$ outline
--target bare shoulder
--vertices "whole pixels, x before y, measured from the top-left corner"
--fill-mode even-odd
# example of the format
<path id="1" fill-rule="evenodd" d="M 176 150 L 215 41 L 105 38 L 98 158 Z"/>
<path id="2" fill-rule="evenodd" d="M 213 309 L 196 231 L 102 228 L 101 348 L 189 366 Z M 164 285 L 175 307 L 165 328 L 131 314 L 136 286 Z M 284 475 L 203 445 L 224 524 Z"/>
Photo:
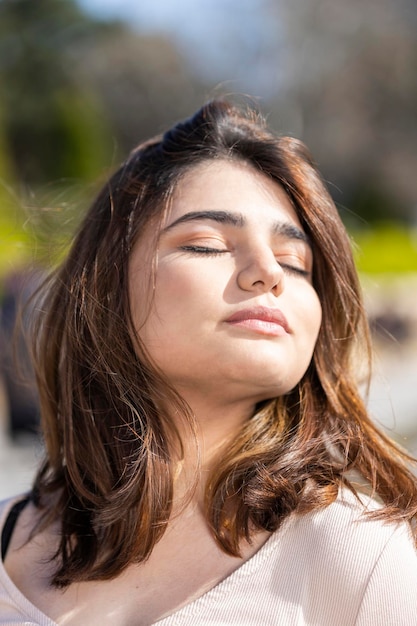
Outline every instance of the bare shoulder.
<path id="1" fill-rule="evenodd" d="M 58 530 L 49 528 L 33 536 L 32 530 L 39 520 L 39 513 L 32 504 L 26 507 L 20 517 L 8 551 L 5 565 L 8 575 L 20 592 L 36 609 L 40 615 L 45 616 L 56 624 L 77 625 L 81 623 L 101 626 L 116 623 L 122 625 L 150 624 L 178 610 L 204 594 L 234 572 L 264 544 L 270 534 L 260 534 L 252 543 L 247 545 L 242 558 L 231 557 L 220 550 L 211 535 L 203 517 L 200 513 L 175 520 L 154 549 L 151 556 L 146 563 L 132 564 L 117 577 L 107 581 L 100 580 L 75 583 L 62 590 L 53 587 L 50 582 L 57 563 L 51 559 L 57 548 Z"/>
<path id="2" fill-rule="evenodd" d="M 29 501 L 18 516 L 11 538 L 4 564 L 5 570 L 12 581 L 25 596 L 30 599 L 38 593 L 45 591 L 49 586 L 49 582 L 52 569 L 51 559 L 57 544 L 57 536 L 51 528 L 39 533 L 33 534 L 33 530 L 38 525 L 40 513 L 33 503 Z"/>

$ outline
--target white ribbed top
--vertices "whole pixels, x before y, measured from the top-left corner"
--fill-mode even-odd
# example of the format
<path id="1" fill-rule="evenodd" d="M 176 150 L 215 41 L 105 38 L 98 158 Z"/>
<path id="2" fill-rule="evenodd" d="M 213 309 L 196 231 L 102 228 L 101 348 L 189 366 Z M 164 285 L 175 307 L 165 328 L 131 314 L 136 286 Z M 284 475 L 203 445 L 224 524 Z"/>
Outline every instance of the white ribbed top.
<path id="1" fill-rule="evenodd" d="M 157 622 L 158 626 L 408 626 L 417 625 L 417 555 L 407 526 L 365 520 L 361 515 L 364 509 L 349 491 L 344 491 L 337 501 L 324 510 L 299 517 L 294 516 L 260 548 L 258 552 L 219 584 L 196 600 L 167 617 Z M 0 563 L 0 623 L 4 626 L 56 626 L 56 624 L 29 602 L 15 586 Z M 0 505 L 0 529 L 3 525 L 13 501 L 8 501 Z M 367 499 L 366 506 L 373 508 L 376 504 Z"/>

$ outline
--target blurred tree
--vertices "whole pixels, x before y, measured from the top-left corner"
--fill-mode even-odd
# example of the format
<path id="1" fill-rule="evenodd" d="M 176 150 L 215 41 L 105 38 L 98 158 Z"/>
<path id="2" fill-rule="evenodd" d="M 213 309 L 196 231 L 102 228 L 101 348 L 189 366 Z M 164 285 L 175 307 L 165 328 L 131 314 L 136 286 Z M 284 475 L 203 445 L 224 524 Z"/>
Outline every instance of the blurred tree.
<path id="1" fill-rule="evenodd" d="M 4 127 L 1 122 L 2 118 L 2 110 L 0 105 L 0 272 L 3 267 L 7 268 L 11 263 L 20 262 L 25 256 L 25 249 L 29 240 L 28 234 L 22 227 L 24 220 L 24 216 L 16 196 L 16 192 L 15 185 L 16 181 L 13 175 L 9 154 L 5 144 Z M 0 287 L 0 297 L 1 295 L 1 285 Z"/>
<path id="2" fill-rule="evenodd" d="M 417 165 L 417 4 L 409 0 L 400 0 L 395 3 L 385 0 L 310 0 L 300 3 L 270 0 L 268 8 L 270 19 L 277 22 L 277 32 L 286 34 L 286 44 L 277 46 L 275 60 L 286 67 L 286 82 L 281 92 L 275 94 L 272 119 L 275 125 L 290 128 L 297 136 L 302 136 L 311 148 L 327 178 L 334 182 L 333 194 L 337 200 L 360 214 L 362 220 L 373 221 L 388 217 L 410 222 L 417 220 L 417 188 L 414 181 Z M 346 221 L 353 220 L 353 216 L 346 212 Z"/>
<path id="3" fill-rule="evenodd" d="M 88 17 L 73 0 L 0 0 L 0 80 L 2 116 L 0 122 L 0 161 L 5 154 L 19 186 L 30 224 L 40 240 L 47 243 L 58 230 L 65 238 L 72 230 L 81 206 L 91 192 L 86 182 L 97 179 L 101 171 L 123 156 L 141 139 L 159 131 L 176 119 L 188 114 L 200 101 L 192 79 L 188 75 L 185 62 L 173 44 L 161 36 L 143 36 L 131 30 L 129 25 L 116 21 L 107 22 Z M 16 218 L 22 222 L 16 205 L 13 206 Z"/>
<path id="4" fill-rule="evenodd" d="M 159 34 L 141 34 L 129 29 L 123 23 L 108 23 L 99 36 L 86 40 L 77 52 L 79 79 L 85 81 L 89 80 L 91 86 L 99 96 L 105 107 L 115 133 L 118 153 L 124 155 L 140 141 L 168 127 L 176 120 L 188 115 L 201 104 L 208 92 L 206 85 L 192 74 L 187 61 L 169 38 Z"/>
<path id="5" fill-rule="evenodd" d="M 94 28 L 94 22 L 85 18 L 72 0 L 36 0 L 1 0 L 0 5 L 0 75 L 5 143 L 18 178 L 27 185 L 34 186 L 59 179 L 63 176 L 87 179 L 96 174 L 109 159 L 110 149 L 106 137 L 106 120 L 98 100 L 88 87 L 88 83 L 81 85 L 77 80 L 71 65 L 71 50 L 81 39 L 89 35 Z"/>

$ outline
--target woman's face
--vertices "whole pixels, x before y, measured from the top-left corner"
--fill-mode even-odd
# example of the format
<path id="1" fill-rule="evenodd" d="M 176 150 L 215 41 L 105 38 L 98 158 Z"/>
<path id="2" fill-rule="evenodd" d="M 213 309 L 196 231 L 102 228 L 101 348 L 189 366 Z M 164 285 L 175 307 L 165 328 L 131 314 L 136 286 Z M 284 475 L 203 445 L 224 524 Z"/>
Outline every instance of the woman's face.
<path id="1" fill-rule="evenodd" d="M 150 356 L 180 393 L 215 394 L 219 402 L 247 398 L 257 401 L 278 396 L 291 390 L 301 379 L 310 362 L 321 323 L 321 306 L 311 278 L 313 260 L 311 247 L 296 214 L 283 188 L 245 163 L 210 160 L 191 169 L 180 182 L 174 194 L 171 208 L 159 236 L 154 293 L 150 293 L 142 268 L 149 267 L 149 238 L 140 240 L 133 251 L 130 268 L 130 297 L 136 329 Z M 150 315 L 145 316 L 143 303 L 151 299 Z"/>

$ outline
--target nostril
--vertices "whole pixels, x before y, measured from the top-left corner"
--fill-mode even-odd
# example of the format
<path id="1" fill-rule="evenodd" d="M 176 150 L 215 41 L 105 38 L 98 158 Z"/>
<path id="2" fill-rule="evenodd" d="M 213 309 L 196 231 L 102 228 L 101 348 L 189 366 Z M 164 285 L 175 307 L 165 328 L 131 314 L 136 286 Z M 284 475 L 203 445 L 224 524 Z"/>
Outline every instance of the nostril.
<path id="1" fill-rule="evenodd" d="M 262 252 L 251 258 L 247 264 L 240 271 L 238 275 L 238 281 L 239 287 L 246 291 L 254 290 L 267 292 L 273 290 L 277 291 L 283 279 L 284 274 L 281 266 L 277 261 L 272 251 Z"/>

